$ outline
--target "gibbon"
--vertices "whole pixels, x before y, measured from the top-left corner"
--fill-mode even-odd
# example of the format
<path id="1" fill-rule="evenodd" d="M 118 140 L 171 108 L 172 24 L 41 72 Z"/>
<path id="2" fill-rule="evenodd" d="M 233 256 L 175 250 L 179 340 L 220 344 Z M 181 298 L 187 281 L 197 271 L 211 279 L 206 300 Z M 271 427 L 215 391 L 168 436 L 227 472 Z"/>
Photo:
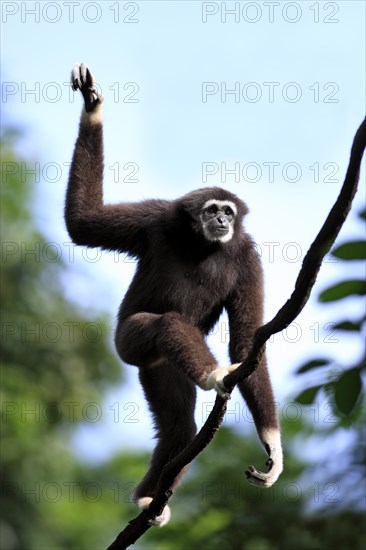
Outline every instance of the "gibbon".
<path id="1" fill-rule="evenodd" d="M 230 192 L 217 187 L 198 189 L 176 200 L 147 200 L 135 203 L 104 204 L 102 188 L 103 172 L 102 101 L 89 68 L 83 63 L 72 70 L 72 87 L 84 96 L 84 106 L 71 167 L 66 199 L 65 218 L 70 237 L 76 244 L 127 253 L 139 260 L 136 273 L 119 309 L 115 341 L 118 353 L 123 361 L 139 368 L 139 378 L 155 422 L 158 440 L 147 472 L 135 491 L 134 499 L 141 509 L 147 508 L 155 494 L 162 468 L 191 441 L 196 432 L 194 413 L 197 386 L 205 390 L 215 389 L 223 398 L 227 396 L 223 378 L 245 360 L 256 329 L 262 325 L 263 305 L 263 284 L 260 260 L 251 238 L 243 229 L 242 222 L 248 210 L 244 202 Z M 238 386 L 253 416 L 259 437 L 268 455 L 268 472 L 263 473 L 251 466 L 246 473 L 248 480 L 255 485 L 269 487 L 276 481 L 282 470 L 282 452 L 279 423 L 264 355 L 259 367 Z M 225 308 L 228 314 L 230 333 L 229 354 L 233 366 L 220 369 L 205 340 Z M 170 508 L 166 506 L 162 514 L 152 522 L 161 527 L 170 520 Z M 177 486 L 187 468 L 176 479 L 173 488 Z"/>

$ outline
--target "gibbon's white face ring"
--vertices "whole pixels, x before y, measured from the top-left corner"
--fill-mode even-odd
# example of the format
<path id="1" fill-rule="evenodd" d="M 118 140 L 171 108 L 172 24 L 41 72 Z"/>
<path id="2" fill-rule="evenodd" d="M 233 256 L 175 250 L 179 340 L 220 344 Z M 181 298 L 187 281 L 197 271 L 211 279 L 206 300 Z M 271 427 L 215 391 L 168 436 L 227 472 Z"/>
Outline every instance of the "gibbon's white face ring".
<path id="1" fill-rule="evenodd" d="M 203 233 L 206 239 L 211 242 L 218 242 L 226 243 L 230 241 L 234 235 L 233 220 L 230 222 L 227 233 L 221 236 L 217 235 L 213 235 L 209 228 L 207 226 L 209 222 L 205 222 L 203 219 L 203 215 L 201 212 L 200 218 L 202 223 Z M 232 201 L 226 200 L 222 200 L 210 199 L 203 204 L 202 211 L 203 212 L 211 206 L 216 205 L 220 210 L 224 210 L 224 208 L 229 207 L 233 211 L 234 217 L 237 215 L 237 209 L 236 205 Z"/>
<path id="2" fill-rule="evenodd" d="M 210 199 L 203 204 L 202 210 L 204 210 L 215 204 L 216 205 L 222 208 L 226 206 L 230 207 L 233 211 L 236 217 L 237 213 L 237 209 L 236 205 L 232 201 L 226 200 L 224 201 L 220 200 Z"/>

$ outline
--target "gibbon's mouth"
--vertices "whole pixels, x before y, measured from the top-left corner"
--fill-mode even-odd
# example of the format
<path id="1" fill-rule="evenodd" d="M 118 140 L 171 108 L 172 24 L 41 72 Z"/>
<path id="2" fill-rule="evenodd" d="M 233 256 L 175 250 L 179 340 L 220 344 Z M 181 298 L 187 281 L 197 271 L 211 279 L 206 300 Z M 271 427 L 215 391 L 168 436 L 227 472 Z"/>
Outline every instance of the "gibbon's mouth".
<path id="1" fill-rule="evenodd" d="M 215 230 L 216 232 L 221 233 L 227 233 L 229 232 L 229 228 L 223 227 L 217 227 Z"/>

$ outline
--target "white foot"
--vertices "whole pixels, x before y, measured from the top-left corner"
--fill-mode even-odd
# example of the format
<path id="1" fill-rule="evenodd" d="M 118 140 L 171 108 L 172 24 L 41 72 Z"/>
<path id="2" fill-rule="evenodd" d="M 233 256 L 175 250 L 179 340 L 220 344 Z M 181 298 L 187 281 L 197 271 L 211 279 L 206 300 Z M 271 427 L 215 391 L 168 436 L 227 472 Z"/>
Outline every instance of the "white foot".
<path id="1" fill-rule="evenodd" d="M 168 523 L 170 519 L 171 515 L 170 506 L 166 505 L 163 510 L 162 514 L 152 519 L 149 519 L 149 523 L 154 526 L 162 527 Z M 148 509 L 151 502 L 154 498 L 146 496 L 148 497 L 142 497 L 137 500 L 137 504 L 140 510 L 144 510 Z"/>
<path id="2" fill-rule="evenodd" d="M 227 393 L 227 390 L 224 385 L 223 380 L 227 375 L 237 369 L 242 363 L 237 363 L 225 368 L 218 368 L 211 372 L 208 376 L 206 380 L 201 387 L 206 390 L 215 389 L 220 396 L 226 399 L 231 396 Z"/>

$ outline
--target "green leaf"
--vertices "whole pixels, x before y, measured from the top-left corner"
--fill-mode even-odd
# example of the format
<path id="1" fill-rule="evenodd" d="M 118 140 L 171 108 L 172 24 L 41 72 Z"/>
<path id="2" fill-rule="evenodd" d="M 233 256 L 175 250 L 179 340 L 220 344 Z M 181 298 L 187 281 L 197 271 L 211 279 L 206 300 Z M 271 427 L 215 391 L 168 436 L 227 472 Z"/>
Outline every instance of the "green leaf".
<path id="1" fill-rule="evenodd" d="M 343 373 L 334 385 L 335 391 L 334 390 L 335 403 L 341 413 L 348 415 L 352 412 L 356 404 L 362 388 L 362 382 L 359 368 L 354 368 Z"/>
<path id="2" fill-rule="evenodd" d="M 298 369 L 296 372 L 297 374 L 301 374 L 306 372 L 315 368 L 316 368 L 331 364 L 329 363 L 331 362 L 327 359 L 315 359 L 306 363 L 300 367 Z"/>
<path id="3" fill-rule="evenodd" d="M 359 213 L 359 217 L 362 219 L 366 220 L 366 209 L 364 210 Z"/>
<path id="4" fill-rule="evenodd" d="M 354 331 L 360 331 L 360 330 L 365 319 L 364 318 L 359 321 L 345 321 L 337 323 L 333 325 L 333 330 Z"/>
<path id="5" fill-rule="evenodd" d="M 312 387 L 305 390 L 295 398 L 295 401 L 299 403 L 304 405 L 308 405 L 313 403 L 318 392 L 322 387 L 323 386 L 314 386 L 316 387 Z"/>
<path id="6" fill-rule="evenodd" d="M 362 280 L 347 280 L 339 283 L 323 291 L 319 296 L 319 301 L 324 302 L 329 302 L 339 300 L 352 295 L 362 295 L 366 294 L 366 281 Z"/>
<path id="7" fill-rule="evenodd" d="M 362 260 L 366 259 L 366 240 L 360 240 L 358 241 L 354 241 L 345 243 L 332 250 L 332 256 L 344 260 L 348 261 L 353 260 Z"/>

